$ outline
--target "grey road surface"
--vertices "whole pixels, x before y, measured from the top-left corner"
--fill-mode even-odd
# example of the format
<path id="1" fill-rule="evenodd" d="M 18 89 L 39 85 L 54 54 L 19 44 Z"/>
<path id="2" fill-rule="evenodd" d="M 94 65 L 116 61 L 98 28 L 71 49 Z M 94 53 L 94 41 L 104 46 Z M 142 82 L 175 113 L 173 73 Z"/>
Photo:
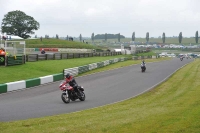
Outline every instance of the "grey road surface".
<path id="1" fill-rule="evenodd" d="M 140 65 L 134 65 L 117 69 L 112 70 L 89 75 L 76 78 L 78 84 L 85 88 L 86 100 L 82 101 L 77 100 L 68 104 L 63 103 L 61 99 L 61 92 L 58 87 L 60 82 L 53 83 L 20 91 L 13 92 L 0 95 L 0 121 L 9 121 L 22 120 L 31 118 L 35 118 L 54 115 L 68 113 L 82 110 L 96 107 L 120 101 L 128 98 L 133 97 L 146 91 L 155 85 L 163 80 L 174 72 L 179 68 L 183 66 L 188 63 L 194 61 L 191 59 L 185 59 L 181 61 L 177 58 L 171 59 L 173 60 L 151 63 L 147 63 L 147 70 L 145 73 L 141 73 L 140 69 Z"/>

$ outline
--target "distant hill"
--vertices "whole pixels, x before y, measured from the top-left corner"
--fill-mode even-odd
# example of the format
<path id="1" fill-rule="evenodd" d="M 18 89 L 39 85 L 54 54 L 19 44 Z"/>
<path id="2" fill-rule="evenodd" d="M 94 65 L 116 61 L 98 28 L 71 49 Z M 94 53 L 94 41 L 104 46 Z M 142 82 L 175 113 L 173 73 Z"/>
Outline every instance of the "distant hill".
<path id="1" fill-rule="evenodd" d="M 118 38 L 118 34 L 107 34 L 107 39 L 113 39 Z M 105 34 L 98 34 L 94 36 L 94 39 L 105 39 Z M 125 36 L 121 35 L 120 34 L 120 38 L 125 38 Z"/>

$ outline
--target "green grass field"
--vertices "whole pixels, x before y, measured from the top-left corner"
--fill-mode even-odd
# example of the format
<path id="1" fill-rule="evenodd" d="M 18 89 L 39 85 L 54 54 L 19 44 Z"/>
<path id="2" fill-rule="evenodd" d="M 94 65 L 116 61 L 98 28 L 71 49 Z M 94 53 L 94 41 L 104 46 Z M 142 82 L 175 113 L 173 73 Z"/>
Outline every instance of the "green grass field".
<path id="1" fill-rule="evenodd" d="M 40 39 L 27 39 L 26 42 L 26 47 L 29 48 L 33 48 L 37 47 L 42 48 L 40 47 L 47 48 L 53 48 L 51 47 L 58 48 L 81 48 L 92 49 L 96 49 L 99 47 L 88 44 L 75 41 L 69 41 L 58 39 L 43 39 L 41 42 Z"/>
<path id="2" fill-rule="evenodd" d="M 136 97 L 117 103 L 96 108 L 85 110 L 78 112 L 65 114 L 33 119 L 10 122 L 0 122 L 0 131 L 3 133 L 12 133 L 10 132 L 19 133 L 33 133 L 44 132 L 53 133 L 57 132 L 62 133 L 87 133 L 94 133 L 92 132 L 101 133 L 120 133 L 124 132 L 131 133 L 135 132 L 138 133 L 158 133 L 162 132 L 167 133 L 200 133 L 200 84 L 199 80 L 200 76 L 200 60 L 198 59 L 193 62 L 189 64 L 172 75 L 170 79 L 148 92 Z M 133 59 L 128 61 L 117 63 L 103 68 L 98 69 L 99 72 L 102 69 L 110 69 L 129 65 L 134 63 Z"/>

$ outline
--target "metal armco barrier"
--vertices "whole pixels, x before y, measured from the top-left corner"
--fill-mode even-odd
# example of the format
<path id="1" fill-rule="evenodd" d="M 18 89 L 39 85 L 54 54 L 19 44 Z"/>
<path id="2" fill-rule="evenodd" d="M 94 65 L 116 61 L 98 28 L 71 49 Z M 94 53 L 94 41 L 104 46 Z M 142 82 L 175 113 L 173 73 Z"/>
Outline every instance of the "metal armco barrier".
<path id="1" fill-rule="evenodd" d="M 123 61 L 129 60 L 132 58 L 125 58 L 121 57 L 123 58 L 117 58 L 113 59 L 100 62 L 90 64 L 82 66 L 74 67 L 76 68 L 71 68 L 63 69 L 63 75 L 67 75 L 65 74 L 69 73 L 74 76 L 78 75 L 79 74 L 84 73 L 91 70 L 99 68 L 112 64 Z"/>
<path id="2" fill-rule="evenodd" d="M 49 53 L 43 54 L 28 54 L 26 58 L 26 61 L 29 62 L 33 61 L 46 60 L 56 60 L 65 59 L 80 58 L 94 57 L 97 56 L 95 57 L 100 56 L 110 56 L 121 55 L 121 52 L 107 52 L 105 53 L 101 52 L 99 53 L 59 53 L 47 54 Z M 56 50 L 55 48 L 54 50 Z"/>
<path id="3" fill-rule="evenodd" d="M 44 49 L 44 51 L 49 51 L 58 52 L 58 48 L 43 48 L 39 48 L 40 52 L 42 49 Z"/>

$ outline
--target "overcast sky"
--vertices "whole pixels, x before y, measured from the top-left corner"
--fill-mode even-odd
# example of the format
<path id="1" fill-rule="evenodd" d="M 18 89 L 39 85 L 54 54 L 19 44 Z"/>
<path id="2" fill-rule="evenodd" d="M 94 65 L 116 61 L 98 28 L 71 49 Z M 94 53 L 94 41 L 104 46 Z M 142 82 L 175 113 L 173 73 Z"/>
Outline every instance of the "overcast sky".
<path id="1" fill-rule="evenodd" d="M 41 36 L 48 35 L 52 37 L 58 34 L 60 38 L 61 36 L 65 37 L 68 36 L 78 37 L 81 33 L 83 37 L 91 37 L 91 33 L 98 34 L 106 34 L 104 33 L 116 34 L 120 33 L 126 37 L 131 37 L 133 32 L 135 32 L 136 37 L 145 37 L 147 32 L 149 32 L 150 37 L 155 37 L 162 36 L 162 33 L 165 32 L 166 36 L 178 36 L 181 31 L 184 37 L 189 37 L 194 36 L 196 31 L 200 31 L 200 0 L 0 0 L 0 18 L 1 24 L 4 15 L 11 11 L 19 10 L 34 18 L 34 19 L 40 23 L 40 29 L 34 32 L 38 37 Z"/>

